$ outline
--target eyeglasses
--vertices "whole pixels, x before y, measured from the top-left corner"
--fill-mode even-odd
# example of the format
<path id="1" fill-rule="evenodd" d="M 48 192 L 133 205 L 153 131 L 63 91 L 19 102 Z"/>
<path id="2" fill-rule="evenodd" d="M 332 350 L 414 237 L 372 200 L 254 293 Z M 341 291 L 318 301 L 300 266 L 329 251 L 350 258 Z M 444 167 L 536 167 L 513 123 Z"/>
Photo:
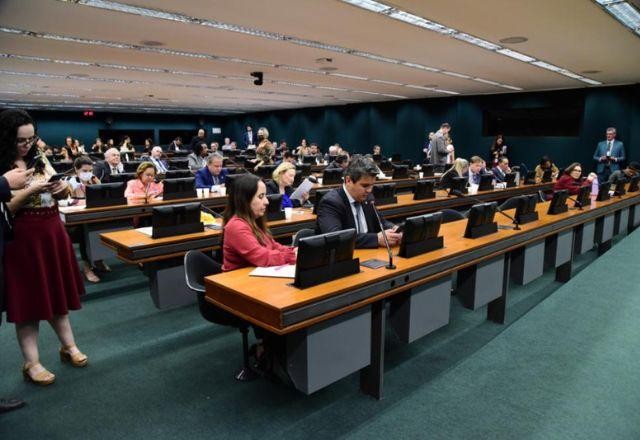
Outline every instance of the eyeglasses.
<path id="1" fill-rule="evenodd" d="M 571 171 L 572 173 L 577 172 L 581 173 L 583 171 L 580 169 L 575 168 Z"/>
<path id="2" fill-rule="evenodd" d="M 16 144 L 20 145 L 31 144 L 39 140 L 39 136 L 35 135 L 29 138 L 16 138 Z"/>

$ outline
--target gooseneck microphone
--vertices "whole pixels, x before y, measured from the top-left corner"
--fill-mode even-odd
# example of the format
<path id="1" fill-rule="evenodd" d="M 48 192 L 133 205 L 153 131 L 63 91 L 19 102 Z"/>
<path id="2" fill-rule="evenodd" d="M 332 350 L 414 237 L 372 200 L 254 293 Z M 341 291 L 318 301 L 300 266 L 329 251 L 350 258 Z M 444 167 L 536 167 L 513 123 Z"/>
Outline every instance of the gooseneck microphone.
<path id="1" fill-rule="evenodd" d="M 477 203 L 486 203 L 481 200 L 464 194 L 460 191 L 455 189 L 451 191 L 451 195 L 452 194 L 458 197 L 464 198 L 468 198 L 473 201 Z M 514 224 L 515 225 L 513 229 L 516 230 L 521 230 L 519 223 L 515 218 L 509 215 L 504 212 L 498 207 L 497 207 L 496 211 L 505 217 L 511 220 Z"/>
<path id="2" fill-rule="evenodd" d="M 388 264 L 384 267 L 391 270 L 396 269 L 396 267 L 393 263 L 393 256 L 391 248 L 383 226 L 378 212 L 375 206 L 375 202 L 372 200 L 365 202 L 371 204 L 377 220 L 379 226 L 384 239 L 385 244 L 388 254 Z"/>

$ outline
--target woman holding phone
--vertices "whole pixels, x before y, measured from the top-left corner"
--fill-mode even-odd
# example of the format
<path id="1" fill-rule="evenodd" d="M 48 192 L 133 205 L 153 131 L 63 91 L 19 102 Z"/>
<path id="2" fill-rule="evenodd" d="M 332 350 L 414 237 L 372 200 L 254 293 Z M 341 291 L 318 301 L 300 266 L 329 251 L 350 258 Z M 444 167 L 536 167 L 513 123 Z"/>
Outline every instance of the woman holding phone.
<path id="1" fill-rule="evenodd" d="M 7 321 L 15 323 L 17 336 L 24 360 L 22 371 L 25 380 L 40 385 L 48 385 L 54 382 L 56 376 L 39 363 L 38 337 L 40 321 L 47 320 L 54 330 L 61 344 L 59 351 L 61 359 L 81 368 L 87 364 L 88 358 L 77 348 L 69 318 L 69 310 L 81 309 L 80 295 L 84 293 L 84 287 L 75 255 L 70 240 L 60 219 L 56 200 L 67 197 L 69 186 L 63 181 L 49 182 L 50 177 L 55 173 L 45 156 L 40 154 L 36 144 L 35 123 L 28 113 L 22 110 L 6 110 L 0 114 L 0 175 L 13 168 L 25 169 L 34 168 L 33 176 L 24 189 L 13 192 L 13 197 L 7 205 L 13 216 L 13 240 L 7 244 L 4 257 L 4 268 L 6 292 Z"/>

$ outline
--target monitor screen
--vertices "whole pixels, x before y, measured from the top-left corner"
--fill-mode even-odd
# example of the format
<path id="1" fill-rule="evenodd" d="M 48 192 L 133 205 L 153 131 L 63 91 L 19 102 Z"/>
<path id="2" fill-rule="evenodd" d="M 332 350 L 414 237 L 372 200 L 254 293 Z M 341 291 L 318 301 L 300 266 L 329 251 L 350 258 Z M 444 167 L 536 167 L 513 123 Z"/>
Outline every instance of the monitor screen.
<path id="1" fill-rule="evenodd" d="M 505 179 L 506 187 L 508 188 L 515 187 L 516 185 L 516 181 L 517 173 L 513 172 L 512 173 L 508 173 L 505 175 Z"/>
<path id="2" fill-rule="evenodd" d="M 423 164 L 421 168 L 422 174 L 423 172 L 423 177 L 433 177 L 434 175 L 434 166 L 431 164 Z"/>
<path id="3" fill-rule="evenodd" d="M 301 171 L 303 176 L 305 177 L 310 175 L 311 173 L 311 163 L 306 163 L 302 164 L 297 164 L 296 166 L 296 170 Z M 309 156 L 314 158 L 316 157 L 314 156 Z"/>
<path id="4" fill-rule="evenodd" d="M 317 214 L 318 208 L 322 199 L 324 195 L 330 191 L 332 190 L 328 189 L 319 189 L 315 191 L 314 211 L 313 209 L 313 214 Z"/>
<path id="5" fill-rule="evenodd" d="M 302 162 L 305 164 L 315 164 L 316 162 L 316 156 L 314 155 L 304 155 L 303 158 Z"/>
<path id="6" fill-rule="evenodd" d="M 542 181 L 543 183 L 547 183 L 552 181 L 552 169 L 545 169 L 542 176 Z"/>
<path id="7" fill-rule="evenodd" d="M 195 177 L 189 177 L 187 178 L 165 179 L 163 182 L 163 200 L 173 200 L 187 198 L 196 198 L 195 181 Z"/>
<path id="8" fill-rule="evenodd" d="M 488 191 L 493 190 L 493 185 L 494 175 L 492 174 L 484 173 L 486 174 L 481 174 L 480 179 L 479 188 L 478 186 L 478 191 Z"/>
<path id="9" fill-rule="evenodd" d="M 331 263 L 336 263 L 352 259 L 355 246 L 355 241 L 356 233 L 355 229 L 348 229 L 342 231 L 327 233 L 310 237 L 303 238 L 299 241 L 296 265 L 297 270 L 306 269 L 318 268 L 327 266 Z"/>
<path id="10" fill-rule="evenodd" d="M 343 169 L 329 169 L 328 171 L 326 168 L 323 172 L 323 180 L 322 185 L 330 185 L 341 184 L 343 181 Z"/>
<path id="11" fill-rule="evenodd" d="M 449 193 L 451 194 L 455 192 L 466 193 L 467 193 L 467 187 L 468 179 L 465 177 L 454 177 L 452 180 L 450 190 L 449 188 Z"/>
<path id="12" fill-rule="evenodd" d="M 629 192 L 637 192 L 639 189 L 640 175 L 635 175 L 637 176 L 633 176 L 630 180 L 629 186 L 627 190 Z"/>
<path id="13" fill-rule="evenodd" d="M 409 169 L 408 165 L 393 165 L 393 179 L 401 179 L 408 178 L 408 169 Z"/>
<path id="14" fill-rule="evenodd" d="M 493 233 L 497 231 L 497 225 L 494 221 L 495 214 L 497 209 L 497 202 L 492 202 L 488 203 L 478 204 L 472 206 L 468 213 L 468 220 L 465 230 L 464 237 L 469 238 L 476 238 Z"/>
<path id="15" fill-rule="evenodd" d="M 566 202 L 569 194 L 567 190 L 559 190 L 554 192 L 552 199 L 549 205 L 548 214 L 553 215 L 562 213 L 567 211 L 568 209 Z"/>
<path id="16" fill-rule="evenodd" d="M 86 186 L 86 204 L 87 208 L 101 207 L 105 206 L 126 205 L 127 202 L 124 196 L 125 186 L 124 182 L 119 182 L 113 183 L 91 185 Z"/>
<path id="17" fill-rule="evenodd" d="M 372 193 L 377 205 L 394 203 L 398 201 L 395 195 L 396 183 L 386 183 L 384 184 L 377 184 L 373 186 Z"/>
<path id="18" fill-rule="evenodd" d="M 404 225 L 403 242 L 408 243 L 413 243 L 437 237 L 442 223 L 442 212 L 433 213 L 417 216 L 407 218 Z"/>
<path id="19" fill-rule="evenodd" d="M 600 184 L 598 193 L 596 201 L 605 201 L 610 199 L 609 191 L 611 186 L 610 182 L 607 182 Z"/>
<path id="20" fill-rule="evenodd" d="M 538 196 L 534 194 L 535 195 L 527 195 L 519 196 L 517 199 L 515 218 L 518 224 L 524 224 L 533 221 L 538 220 L 538 215 L 536 211 Z"/>
<path id="21" fill-rule="evenodd" d="M 434 189 L 436 183 L 435 180 L 417 180 L 414 192 L 414 200 L 421 200 L 435 198 L 436 195 Z"/>
<path id="22" fill-rule="evenodd" d="M 577 208 L 582 208 L 590 205 L 591 186 L 581 186 L 576 197 L 576 201 L 574 207 Z"/>
<path id="23" fill-rule="evenodd" d="M 198 232 L 202 232 L 204 228 L 200 220 L 200 203 L 189 203 L 169 206 L 154 207 L 152 214 L 152 237 L 157 238 Z"/>

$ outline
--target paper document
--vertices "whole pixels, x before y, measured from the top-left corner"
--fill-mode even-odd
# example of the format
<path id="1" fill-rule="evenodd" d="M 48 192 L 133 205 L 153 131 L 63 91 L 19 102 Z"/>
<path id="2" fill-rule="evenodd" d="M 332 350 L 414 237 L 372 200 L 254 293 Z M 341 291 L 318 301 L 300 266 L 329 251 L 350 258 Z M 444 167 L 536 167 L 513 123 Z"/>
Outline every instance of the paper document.
<path id="1" fill-rule="evenodd" d="M 313 183 L 307 179 L 305 179 L 292 194 L 291 193 L 290 199 L 295 199 L 301 201 L 302 199 L 302 195 L 306 193 L 308 195 L 310 195 L 311 190 L 313 186 Z"/>
<path id="2" fill-rule="evenodd" d="M 140 228 L 137 228 L 136 231 L 148 236 L 152 236 L 152 227 L 144 227 Z"/>
<path id="3" fill-rule="evenodd" d="M 269 277 L 284 278 L 295 278 L 296 265 L 283 265 L 282 266 L 264 267 L 257 267 L 248 275 L 253 276 Z"/>

